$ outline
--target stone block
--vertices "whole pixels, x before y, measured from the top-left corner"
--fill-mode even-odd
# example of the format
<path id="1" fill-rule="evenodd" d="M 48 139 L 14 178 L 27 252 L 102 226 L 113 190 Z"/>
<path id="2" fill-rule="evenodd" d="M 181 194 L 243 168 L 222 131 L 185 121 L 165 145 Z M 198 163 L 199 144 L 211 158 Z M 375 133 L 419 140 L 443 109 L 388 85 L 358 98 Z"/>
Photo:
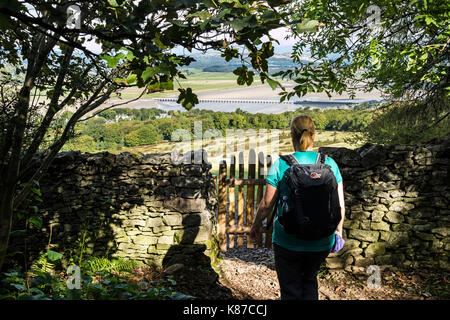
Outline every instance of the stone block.
<path id="1" fill-rule="evenodd" d="M 163 219 L 160 217 L 153 217 L 149 218 L 148 218 L 146 223 L 146 227 L 152 228 L 162 226 L 163 224 Z"/>
<path id="2" fill-rule="evenodd" d="M 405 223 L 402 223 L 398 224 L 394 224 L 390 227 L 393 229 L 391 230 L 396 232 L 399 231 L 405 231 L 407 232 L 412 230 L 413 228 L 414 227 L 410 225 Z"/>
<path id="3" fill-rule="evenodd" d="M 361 163 L 363 167 L 367 168 L 371 168 L 375 166 L 381 162 L 386 159 L 387 155 L 386 149 L 382 146 L 380 145 L 371 145 L 367 144 L 361 147 L 362 148 L 357 149 L 360 155 L 361 159 Z"/>
<path id="4" fill-rule="evenodd" d="M 389 182 L 380 181 L 380 182 L 373 184 L 373 190 L 376 191 L 385 191 L 394 190 L 398 188 L 398 187 L 395 183 Z"/>
<path id="5" fill-rule="evenodd" d="M 404 221 L 404 217 L 403 215 L 393 211 L 388 211 L 390 212 L 387 212 L 384 218 L 385 220 L 390 222 L 393 223 L 401 223 Z"/>
<path id="6" fill-rule="evenodd" d="M 195 189 L 191 188 L 177 188 L 177 193 L 180 197 L 185 198 L 192 199 L 196 199 L 201 197 L 201 189 L 199 188 Z"/>
<path id="7" fill-rule="evenodd" d="M 338 257 L 328 257 L 326 260 L 326 264 L 328 268 L 333 269 L 342 269 L 344 266 L 345 259 Z"/>
<path id="8" fill-rule="evenodd" d="M 203 179 L 196 177 L 188 177 L 178 176 L 180 177 L 175 177 L 171 178 L 171 181 L 174 186 L 178 187 L 191 188 L 196 189 L 201 188 L 204 184 L 204 183 Z"/>
<path id="9" fill-rule="evenodd" d="M 389 192 L 390 197 L 392 198 L 396 198 L 401 197 L 405 195 L 405 192 L 400 190 L 393 190 Z"/>
<path id="10" fill-rule="evenodd" d="M 358 229 L 360 224 L 360 222 L 355 220 L 345 219 L 344 218 L 344 222 L 343 227 L 346 229 Z"/>
<path id="11" fill-rule="evenodd" d="M 390 199 L 390 196 L 388 192 L 383 191 L 379 191 L 374 195 L 377 197 L 386 199 Z"/>
<path id="12" fill-rule="evenodd" d="M 169 208 L 174 209 L 180 212 L 187 213 L 200 212 L 206 209 L 206 204 L 205 199 L 187 199 L 179 197 L 175 198 L 169 199 L 168 200 L 164 200 L 164 206 Z"/>
<path id="13" fill-rule="evenodd" d="M 346 251 L 356 248 L 358 248 L 361 243 L 360 241 L 353 239 L 345 239 L 345 243 L 343 249 L 341 250 Z"/>
<path id="14" fill-rule="evenodd" d="M 153 236 L 149 236 L 139 235 L 133 239 L 133 241 L 135 244 L 144 245 L 149 245 L 156 244 L 158 240 L 158 238 Z"/>
<path id="15" fill-rule="evenodd" d="M 437 210 L 431 207 L 421 207 L 411 210 L 408 214 L 408 216 L 412 218 L 418 219 L 423 218 L 421 219 L 426 219 L 435 217 L 437 213 Z"/>
<path id="16" fill-rule="evenodd" d="M 389 231 L 390 229 L 390 225 L 387 223 L 383 221 L 379 221 L 381 222 L 371 222 L 371 224 L 370 225 L 372 230 L 383 231 Z"/>
<path id="17" fill-rule="evenodd" d="M 387 248 L 394 248 L 407 245 L 409 240 L 409 236 L 407 232 L 390 232 L 389 235 L 386 245 Z"/>
<path id="18" fill-rule="evenodd" d="M 374 210 L 378 211 L 387 212 L 389 211 L 388 208 L 387 209 L 385 205 L 380 203 L 381 204 L 376 205 L 374 209 Z"/>
<path id="19" fill-rule="evenodd" d="M 388 265 L 392 264 L 392 255 L 388 254 L 384 254 L 386 255 L 378 255 L 374 257 L 375 263 L 378 265 Z"/>
<path id="20" fill-rule="evenodd" d="M 450 227 L 439 227 L 431 230 L 431 233 L 440 235 L 440 236 L 444 237 L 448 237 L 450 234 Z"/>
<path id="21" fill-rule="evenodd" d="M 385 212 L 381 211 L 373 211 L 371 215 L 371 218 L 372 222 L 381 222 L 385 214 Z"/>
<path id="22" fill-rule="evenodd" d="M 359 230 L 360 229 L 367 230 L 370 230 L 370 226 L 371 222 L 368 220 L 363 220 L 365 221 L 361 221 L 360 226 Z"/>
<path id="23" fill-rule="evenodd" d="M 348 255 L 355 257 L 359 256 L 363 253 L 363 249 L 361 248 L 353 248 L 344 252 L 343 256 L 350 256 Z"/>
<path id="24" fill-rule="evenodd" d="M 430 232 L 433 228 L 435 225 L 436 224 L 428 223 L 423 223 L 425 224 L 415 225 L 411 225 L 413 226 L 407 225 L 413 230 L 417 232 Z"/>
<path id="25" fill-rule="evenodd" d="M 147 206 L 146 206 L 140 205 L 142 206 L 134 206 L 129 212 L 129 214 L 134 215 L 132 214 L 143 215 L 147 214 L 148 210 Z"/>
<path id="26" fill-rule="evenodd" d="M 142 157 L 141 162 L 144 164 L 158 164 L 156 165 L 164 164 L 168 164 L 172 163 L 171 155 L 170 153 L 167 153 L 163 154 L 146 154 Z"/>
<path id="27" fill-rule="evenodd" d="M 167 244 L 172 245 L 174 242 L 174 237 L 172 236 L 160 236 L 159 238 L 158 236 L 157 243 L 160 244 Z"/>
<path id="28" fill-rule="evenodd" d="M 436 236 L 432 234 L 425 233 L 419 232 L 415 232 L 415 235 L 419 238 L 426 241 L 432 241 L 436 240 Z"/>
<path id="29" fill-rule="evenodd" d="M 166 225 L 171 226 L 177 226 L 182 225 L 183 219 L 182 215 L 180 214 L 165 214 L 162 219 Z"/>
<path id="30" fill-rule="evenodd" d="M 170 244 L 158 243 L 156 246 L 156 250 L 166 250 L 170 249 L 172 245 Z"/>
<path id="31" fill-rule="evenodd" d="M 350 219 L 355 220 L 357 220 L 361 221 L 369 218 L 370 216 L 370 212 L 364 211 L 352 211 L 350 215 Z"/>
<path id="32" fill-rule="evenodd" d="M 389 211 L 402 212 L 407 212 L 413 209 L 414 208 L 414 204 L 400 201 L 394 201 L 389 208 Z"/>
<path id="33" fill-rule="evenodd" d="M 384 254 L 386 250 L 386 243 L 384 242 L 378 242 L 376 243 L 372 243 L 368 245 L 364 252 L 366 258 L 367 257 L 373 257 Z"/>
<path id="34" fill-rule="evenodd" d="M 142 233 L 141 232 L 141 231 L 137 229 L 129 229 L 131 230 L 127 230 L 126 232 L 128 236 L 135 236 Z"/>
<path id="35" fill-rule="evenodd" d="M 128 227 L 141 226 L 145 227 L 146 226 L 146 222 L 145 220 L 141 220 L 131 219 L 129 220 L 124 220 L 123 223 L 123 227 Z"/>
<path id="36" fill-rule="evenodd" d="M 159 226 L 157 227 L 153 227 L 152 229 L 153 233 L 157 234 L 160 233 L 173 229 L 169 226 Z"/>
<path id="37" fill-rule="evenodd" d="M 365 258 L 367 257 L 358 256 L 360 257 L 355 257 L 355 260 L 354 265 L 358 267 L 367 267 L 374 264 L 374 258 L 370 257 L 371 258 Z"/>
<path id="38" fill-rule="evenodd" d="M 378 231 L 364 230 L 355 229 L 349 231 L 349 238 L 351 238 L 363 241 L 372 242 L 376 242 L 379 238 L 379 233 Z"/>

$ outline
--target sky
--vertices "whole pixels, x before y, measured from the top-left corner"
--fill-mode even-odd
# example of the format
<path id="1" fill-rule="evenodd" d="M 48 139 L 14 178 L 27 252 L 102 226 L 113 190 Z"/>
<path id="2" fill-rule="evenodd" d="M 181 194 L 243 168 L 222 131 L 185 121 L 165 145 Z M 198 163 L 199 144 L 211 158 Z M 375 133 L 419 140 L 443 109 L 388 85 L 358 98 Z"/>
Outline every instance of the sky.
<path id="1" fill-rule="evenodd" d="M 289 50 L 295 43 L 294 39 L 292 38 L 291 38 L 287 40 L 284 39 L 288 33 L 288 29 L 286 28 L 279 28 L 270 32 L 271 36 L 278 40 L 281 43 L 278 45 L 274 43 L 276 53 L 278 51 L 280 52 Z M 101 46 L 93 41 L 93 40 L 86 42 L 86 46 L 88 50 L 97 54 L 101 52 Z M 266 42 L 267 38 L 263 38 L 261 40 Z"/>

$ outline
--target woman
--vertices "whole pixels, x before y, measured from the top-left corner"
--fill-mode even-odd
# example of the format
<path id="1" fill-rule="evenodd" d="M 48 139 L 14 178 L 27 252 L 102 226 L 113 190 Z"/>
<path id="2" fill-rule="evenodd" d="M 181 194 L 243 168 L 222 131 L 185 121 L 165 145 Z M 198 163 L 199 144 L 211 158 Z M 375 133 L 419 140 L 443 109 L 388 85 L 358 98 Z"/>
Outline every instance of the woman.
<path id="1" fill-rule="evenodd" d="M 345 212 L 342 177 L 335 161 L 328 156 L 324 164 L 329 164 L 338 184 L 338 192 L 342 218 L 334 234 L 316 241 L 301 240 L 290 234 L 286 233 L 279 221 L 275 217 L 272 239 L 275 258 L 275 265 L 280 287 L 282 300 L 302 299 L 317 300 L 318 294 L 317 273 L 320 266 L 325 260 L 335 243 L 335 233 L 341 237 Z M 267 178 L 267 187 L 263 198 L 257 211 L 250 233 L 251 238 L 255 239 L 258 235 L 262 226 L 262 222 L 273 210 L 274 205 L 278 204 L 278 213 L 281 208 L 281 201 L 276 200 L 289 195 L 289 190 L 287 185 L 282 179 L 284 172 L 290 167 L 283 159 L 277 159 L 270 169 Z M 316 134 L 313 121 L 307 116 L 297 116 L 292 120 L 290 125 L 292 142 L 295 151 L 293 154 L 301 164 L 315 164 L 318 152 L 312 151 Z"/>

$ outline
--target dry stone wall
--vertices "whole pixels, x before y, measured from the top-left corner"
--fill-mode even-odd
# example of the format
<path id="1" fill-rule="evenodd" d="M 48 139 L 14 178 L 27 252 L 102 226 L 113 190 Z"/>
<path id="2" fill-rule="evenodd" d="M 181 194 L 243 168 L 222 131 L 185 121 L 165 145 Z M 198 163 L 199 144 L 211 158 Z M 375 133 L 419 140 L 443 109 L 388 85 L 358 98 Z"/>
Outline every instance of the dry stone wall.
<path id="1" fill-rule="evenodd" d="M 197 159 L 204 158 L 198 163 L 194 163 L 194 153 L 186 154 L 183 161 L 172 159 L 170 154 L 137 155 L 128 153 L 114 155 L 109 153 L 83 154 L 76 152 L 61 153 L 54 161 L 47 174 L 41 181 L 43 222 L 41 230 L 31 230 L 27 245 L 32 258 L 36 258 L 39 251 L 47 246 L 56 251 L 64 253 L 66 261 L 74 257 L 81 246 L 85 246 L 87 254 L 103 256 L 131 258 L 150 264 L 168 266 L 177 263 L 203 265 L 209 265 L 217 250 L 217 227 L 216 220 L 217 198 L 214 179 L 210 172 L 211 165 L 207 163 L 205 151 L 196 151 Z M 330 255 L 326 264 L 331 268 L 344 268 L 353 272 L 363 271 L 370 265 L 396 265 L 402 267 L 434 266 L 449 270 L 450 197 L 449 176 L 450 136 L 417 146 L 398 145 L 394 146 L 367 145 L 355 150 L 340 148 L 320 148 L 338 163 L 343 177 L 346 203 L 346 217 L 344 227 L 345 246 L 340 252 Z M 10 251 L 21 251 L 24 246 L 13 237 Z"/>
<path id="2" fill-rule="evenodd" d="M 330 255 L 327 259 L 327 265 L 332 268 L 343 268 L 354 271 L 364 271 L 368 265 L 396 265 L 402 267 L 416 267 L 421 266 L 438 267 L 449 270 L 450 230 L 450 186 L 449 182 L 450 164 L 450 135 L 419 146 L 398 145 L 394 146 L 367 145 L 355 150 L 343 148 L 320 148 L 320 150 L 333 158 L 339 165 L 343 178 L 346 208 L 346 217 L 344 225 L 344 237 L 346 244 L 340 252 Z"/>
<path id="3" fill-rule="evenodd" d="M 28 242 L 29 250 L 33 258 L 50 243 L 50 249 L 63 253 L 66 261 L 78 253 L 81 245 L 86 248 L 86 254 L 102 256 L 131 258 L 151 265 L 194 264 L 209 264 L 211 253 L 214 249 L 216 229 L 215 216 L 217 202 L 214 179 L 210 173 L 211 166 L 206 160 L 206 152 L 198 151 L 173 160 L 170 153 L 138 155 L 129 153 L 123 153 L 116 155 L 110 153 L 90 154 L 71 152 L 59 154 L 40 183 L 43 201 L 39 206 L 43 214 L 43 224 L 41 230 L 32 230 Z M 20 249 L 21 245 L 16 242 L 14 247 Z"/>

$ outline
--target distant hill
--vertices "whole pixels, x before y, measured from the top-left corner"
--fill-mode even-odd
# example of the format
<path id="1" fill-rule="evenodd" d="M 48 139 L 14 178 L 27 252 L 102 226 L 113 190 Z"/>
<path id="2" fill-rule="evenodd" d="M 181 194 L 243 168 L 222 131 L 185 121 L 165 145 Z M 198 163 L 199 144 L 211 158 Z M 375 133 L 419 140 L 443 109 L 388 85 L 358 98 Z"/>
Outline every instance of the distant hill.
<path id="1" fill-rule="evenodd" d="M 190 64 L 189 67 L 199 69 L 205 72 L 229 72 L 242 65 L 241 60 L 237 59 L 233 59 L 227 63 L 221 55 L 217 52 L 208 52 L 204 54 L 200 53 L 196 53 L 189 55 L 196 60 Z M 293 68 L 295 65 L 290 56 L 290 52 L 285 52 L 283 53 L 278 53 L 276 54 L 268 60 L 270 73 L 274 73 L 279 71 Z M 302 61 L 306 62 L 311 61 L 309 57 L 305 57 Z M 250 64 L 246 65 L 251 68 Z"/>

